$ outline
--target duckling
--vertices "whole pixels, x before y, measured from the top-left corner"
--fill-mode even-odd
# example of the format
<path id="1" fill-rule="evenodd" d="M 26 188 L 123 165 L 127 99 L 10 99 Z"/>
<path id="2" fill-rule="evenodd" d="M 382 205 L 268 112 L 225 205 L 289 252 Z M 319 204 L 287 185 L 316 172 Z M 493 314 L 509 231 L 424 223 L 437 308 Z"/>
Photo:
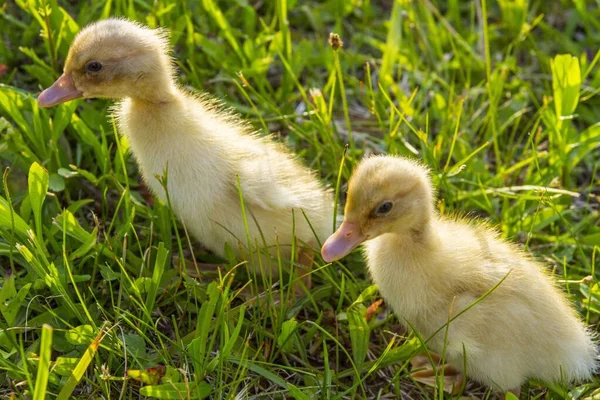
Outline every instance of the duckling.
<path id="1" fill-rule="evenodd" d="M 221 257 L 225 255 L 225 244 L 229 243 L 239 257 L 248 255 L 246 229 L 239 197 L 238 182 L 243 196 L 251 246 L 267 249 L 268 256 L 280 254 L 283 260 L 290 260 L 294 237 L 304 253 L 294 255 L 310 266 L 312 261 L 310 248 L 333 232 L 333 197 L 330 190 L 321 184 L 314 173 L 306 167 L 284 146 L 269 138 L 258 136 L 249 125 L 208 96 L 194 94 L 178 86 L 166 30 L 152 29 L 124 19 L 106 19 L 87 26 L 77 35 L 70 48 L 62 76 L 38 97 L 39 106 L 48 107 L 79 98 L 107 98 L 118 99 L 113 113 L 117 120 L 119 132 L 127 138 L 144 180 L 155 196 L 166 202 L 167 194 L 157 178 L 167 172 L 167 187 L 169 199 L 174 211 L 193 235 L 206 247 Z"/>
<path id="2" fill-rule="evenodd" d="M 381 294 L 407 328 L 414 329 L 427 339 L 429 348 L 440 354 L 445 351 L 446 360 L 455 367 L 462 368 L 466 359 L 466 375 L 496 390 L 520 393 L 520 387 L 529 377 L 548 382 L 580 381 L 589 378 L 597 368 L 598 352 L 591 335 L 578 318 L 571 304 L 542 266 L 514 245 L 502 239 L 488 226 L 468 219 L 439 217 L 434 210 L 434 192 L 428 169 L 418 162 L 397 156 L 372 156 L 361 161 L 350 179 L 344 219 L 339 228 L 322 246 L 322 256 L 327 263 L 340 259 L 362 243 L 368 269 Z M 443 340 L 449 318 L 455 318 L 449 323 L 447 341 Z M 482 299 L 469 309 L 478 299 Z"/>

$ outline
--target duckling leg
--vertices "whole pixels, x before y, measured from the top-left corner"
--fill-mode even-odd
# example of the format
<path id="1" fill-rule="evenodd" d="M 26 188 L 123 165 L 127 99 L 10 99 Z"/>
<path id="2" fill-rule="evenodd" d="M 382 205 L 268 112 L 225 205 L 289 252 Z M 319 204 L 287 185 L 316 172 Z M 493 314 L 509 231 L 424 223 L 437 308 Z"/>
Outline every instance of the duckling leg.
<path id="1" fill-rule="evenodd" d="M 312 285 L 311 271 L 314 260 L 314 253 L 312 249 L 314 243 L 304 244 L 297 242 L 297 250 L 296 258 L 298 266 L 294 270 L 295 279 L 293 285 L 294 292 L 297 297 L 303 296 L 304 290 L 303 285 L 306 289 L 310 289 Z"/>

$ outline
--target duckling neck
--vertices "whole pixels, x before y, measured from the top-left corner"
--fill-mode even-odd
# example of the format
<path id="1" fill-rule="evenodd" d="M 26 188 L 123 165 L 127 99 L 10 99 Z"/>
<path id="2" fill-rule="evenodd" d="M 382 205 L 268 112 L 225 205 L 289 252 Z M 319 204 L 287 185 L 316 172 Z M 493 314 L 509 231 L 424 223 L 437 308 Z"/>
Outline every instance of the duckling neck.
<path id="1" fill-rule="evenodd" d="M 180 91 L 173 79 L 169 77 L 160 82 L 149 82 L 143 85 L 130 96 L 134 104 L 158 105 L 170 103 L 176 100 L 180 95 Z"/>
<path id="2" fill-rule="evenodd" d="M 436 219 L 432 217 L 421 222 L 414 227 L 407 230 L 403 229 L 399 231 L 389 233 L 386 235 L 386 240 L 390 240 L 396 242 L 396 245 L 402 247 L 404 252 L 411 252 L 418 254 L 437 248 L 440 240 L 436 233 L 435 228 Z"/>

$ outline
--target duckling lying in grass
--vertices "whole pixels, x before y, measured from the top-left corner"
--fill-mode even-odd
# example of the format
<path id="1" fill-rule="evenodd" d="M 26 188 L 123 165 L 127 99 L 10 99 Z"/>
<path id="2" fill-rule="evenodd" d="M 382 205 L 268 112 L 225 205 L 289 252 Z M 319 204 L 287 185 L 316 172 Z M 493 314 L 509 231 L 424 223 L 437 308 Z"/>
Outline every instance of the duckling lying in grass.
<path id="1" fill-rule="evenodd" d="M 362 160 L 350 180 L 343 224 L 322 246 L 322 257 L 329 262 L 342 258 L 363 242 L 368 269 L 383 296 L 404 324 L 417 330 L 425 339 L 430 338 L 429 347 L 439 353 L 445 352 L 446 360 L 455 367 L 462 368 L 466 359 L 466 375 L 497 390 L 519 393 L 521 385 L 529 378 L 550 382 L 580 381 L 589 378 L 597 367 L 598 352 L 590 334 L 578 318 L 571 304 L 542 266 L 515 246 L 503 240 L 485 225 L 464 219 L 444 219 L 434 212 L 434 193 L 427 168 L 402 157 L 376 156 Z M 446 343 L 444 337 L 449 317 L 457 317 L 450 322 Z M 472 304 L 487 294 L 479 303 Z"/>
<path id="2" fill-rule="evenodd" d="M 229 242 L 239 255 L 247 254 L 243 247 L 248 244 L 238 190 L 238 178 L 246 207 L 249 236 L 251 246 L 267 247 L 271 255 L 276 255 L 278 246 L 283 260 L 290 260 L 294 237 L 305 251 L 298 256 L 310 267 L 312 260 L 310 247 L 330 235 L 333 221 L 333 200 L 330 191 L 324 188 L 313 172 L 306 168 L 283 146 L 252 132 L 251 127 L 207 97 L 194 95 L 178 86 L 167 37 L 164 31 L 151 29 L 123 19 L 107 19 L 88 26 L 77 35 L 69 51 L 63 74 L 52 86 L 41 93 L 38 99 L 40 106 L 49 107 L 77 98 L 121 98 L 114 110 L 120 133 L 127 137 L 144 179 L 156 196 L 166 201 L 166 192 L 157 178 L 167 170 L 169 199 L 174 210 L 195 237 L 216 254 L 224 256 L 224 244 Z"/>

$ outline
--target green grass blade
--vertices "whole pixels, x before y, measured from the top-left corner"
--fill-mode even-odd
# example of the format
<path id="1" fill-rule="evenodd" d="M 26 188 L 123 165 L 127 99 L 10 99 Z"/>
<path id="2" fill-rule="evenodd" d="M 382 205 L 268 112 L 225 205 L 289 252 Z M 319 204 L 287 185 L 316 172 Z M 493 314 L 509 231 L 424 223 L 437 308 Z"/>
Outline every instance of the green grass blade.
<path id="1" fill-rule="evenodd" d="M 47 394 L 46 392 L 49 376 L 50 364 L 50 360 L 52 349 L 52 334 L 53 330 L 51 326 L 44 324 L 42 328 L 42 334 L 40 348 L 40 354 L 38 367 L 34 392 L 33 396 L 33 400 L 43 400 L 47 398 Z"/>
<path id="2" fill-rule="evenodd" d="M 382 59 L 382 63 L 380 72 L 383 82 L 386 83 L 393 81 L 393 73 L 401 46 L 402 34 L 402 21 L 403 9 L 406 2 L 402 0 L 395 0 L 393 3 L 392 13 L 389 22 L 390 29 L 388 30 L 386 43 Z"/>
<path id="3" fill-rule="evenodd" d="M 75 368 L 65 384 L 62 388 L 57 397 L 57 400 L 66 400 L 70 399 L 73 392 L 78 384 L 82 379 L 84 374 L 94 357 L 105 334 L 104 330 L 102 328 L 89 346 L 77 364 Z"/>

